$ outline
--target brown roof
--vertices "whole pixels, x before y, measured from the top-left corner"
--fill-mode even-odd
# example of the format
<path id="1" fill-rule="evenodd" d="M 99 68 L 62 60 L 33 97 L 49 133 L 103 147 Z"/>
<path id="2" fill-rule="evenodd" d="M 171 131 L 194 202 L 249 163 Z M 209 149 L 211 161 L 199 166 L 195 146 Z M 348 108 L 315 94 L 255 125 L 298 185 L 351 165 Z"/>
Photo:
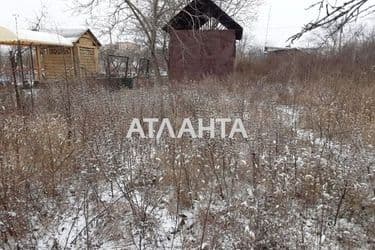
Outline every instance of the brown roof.
<path id="1" fill-rule="evenodd" d="M 242 39 L 243 32 L 243 28 L 236 22 L 226 13 L 217 5 L 211 0 L 194 0 L 189 4 L 168 22 L 162 29 L 168 32 L 174 29 L 177 30 L 183 30 L 198 29 L 208 22 L 210 18 L 214 18 L 218 20 L 223 26 L 230 30 L 235 30 L 236 37 L 237 41 Z"/>

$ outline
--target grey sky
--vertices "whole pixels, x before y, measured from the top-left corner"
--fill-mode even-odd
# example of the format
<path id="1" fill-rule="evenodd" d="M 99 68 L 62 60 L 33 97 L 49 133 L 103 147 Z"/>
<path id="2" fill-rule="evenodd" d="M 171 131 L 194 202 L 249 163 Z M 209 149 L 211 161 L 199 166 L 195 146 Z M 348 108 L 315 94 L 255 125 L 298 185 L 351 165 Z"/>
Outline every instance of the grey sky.
<path id="1" fill-rule="evenodd" d="M 266 44 L 269 46 L 283 46 L 287 45 L 286 40 L 292 35 L 300 31 L 302 26 L 313 19 L 317 13 L 311 10 L 307 12 L 306 8 L 317 0 L 266 0 L 259 10 L 258 19 L 254 26 L 254 29 L 252 33 L 255 37 L 255 44 L 263 46 Z M 302 41 L 298 42 L 301 44 L 306 42 Z M 266 31 L 268 26 L 268 32 Z"/>
<path id="2" fill-rule="evenodd" d="M 256 45 L 265 46 L 267 37 L 267 46 L 285 46 L 287 38 L 300 30 L 302 25 L 311 20 L 317 14 L 313 11 L 306 11 L 306 8 L 316 0 L 264 0 L 264 4 L 259 8 L 258 20 L 253 26 L 248 28 L 254 38 L 252 42 Z M 48 12 L 48 22 L 49 26 L 81 26 L 85 24 L 85 16 L 74 16 L 70 10 L 69 6 L 72 0 L 0 0 L 2 1 L 0 12 L 0 25 L 15 28 L 15 21 L 14 14 L 18 14 L 19 27 L 24 29 L 28 27 L 28 20 L 36 19 L 35 17 L 40 10 L 42 5 L 45 5 Z M 268 36 L 267 33 L 267 26 L 269 18 L 269 23 Z M 302 39 L 299 44 L 307 44 Z"/>
<path id="3" fill-rule="evenodd" d="M 85 16 L 74 16 L 69 6 L 70 6 L 72 1 L 68 0 L 2 0 L 0 1 L 7 1 L 1 5 L 0 14 L 0 25 L 8 27 L 15 28 L 15 19 L 14 15 L 16 14 L 18 17 L 19 28 L 23 29 L 27 29 L 29 24 L 27 23 L 31 20 L 35 20 L 35 18 L 40 12 L 42 6 L 46 6 L 45 7 L 48 13 L 47 20 L 48 18 L 48 26 L 81 26 L 85 24 Z"/>

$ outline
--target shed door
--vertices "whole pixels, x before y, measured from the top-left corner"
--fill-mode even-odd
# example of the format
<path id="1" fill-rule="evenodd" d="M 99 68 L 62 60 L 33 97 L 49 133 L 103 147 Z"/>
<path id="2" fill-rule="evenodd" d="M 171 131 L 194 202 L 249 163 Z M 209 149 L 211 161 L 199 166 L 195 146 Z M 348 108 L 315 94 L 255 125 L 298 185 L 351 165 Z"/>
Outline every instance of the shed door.
<path id="1" fill-rule="evenodd" d="M 95 49 L 93 48 L 81 47 L 79 48 L 80 58 L 80 68 L 81 76 L 88 76 L 92 75 L 97 72 L 96 68 L 95 51 Z"/>

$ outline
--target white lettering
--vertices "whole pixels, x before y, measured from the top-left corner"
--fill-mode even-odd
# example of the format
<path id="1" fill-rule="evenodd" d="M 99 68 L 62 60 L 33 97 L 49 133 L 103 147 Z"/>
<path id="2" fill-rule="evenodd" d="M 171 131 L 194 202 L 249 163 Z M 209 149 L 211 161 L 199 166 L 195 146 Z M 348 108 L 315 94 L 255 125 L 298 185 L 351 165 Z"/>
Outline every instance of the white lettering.
<path id="1" fill-rule="evenodd" d="M 210 122 L 208 127 L 204 127 L 203 123 L 203 119 L 199 118 L 198 121 L 199 128 L 198 132 L 198 136 L 199 138 L 203 138 L 203 133 L 206 131 L 210 133 L 210 137 L 211 139 L 215 137 L 215 121 L 214 119 L 210 119 Z"/>
<path id="2" fill-rule="evenodd" d="M 146 123 L 148 123 L 148 137 L 150 138 L 154 138 L 154 123 L 158 122 L 160 120 L 156 118 L 146 118 L 142 120 Z"/>
<path id="3" fill-rule="evenodd" d="M 165 128 L 167 128 L 168 132 L 170 138 L 176 138 L 175 133 L 173 129 L 169 119 L 168 118 L 164 118 L 161 123 L 160 127 L 157 134 L 157 139 L 160 139 Z"/>
<path id="4" fill-rule="evenodd" d="M 226 136 L 226 123 L 232 122 L 231 121 L 231 119 L 227 118 L 219 118 L 221 119 L 216 119 L 216 122 L 220 123 L 221 129 L 221 137 L 223 140 Z"/>
<path id="5" fill-rule="evenodd" d="M 197 138 L 197 137 L 191 122 L 190 119 L 184 119 L 178 134 L 177 138 L 182 138 L 183 134 L 188 133 L 189 133 L 192 138 Z"/>
<path id="6" fill-rule="evenodd" d="M 247 139 L 248 137 L 247 133 L 245 129 L 241 119 L 235 119 L 235 121 L 234 123 L 231 131 L 229 137 L 230 138 L 232 139 L 236 133 L 241 133 L 243 138 Z"/>
<path id="7" fill-rule="evenodd" d="M 139 119 L 134 118 L 131 124 L 126 137 L 128 138 L 132 138 L 133 134 L 137 133 L 139 134 L 141 138 L 145 138 L 145 134 L 142 127 Z"/>

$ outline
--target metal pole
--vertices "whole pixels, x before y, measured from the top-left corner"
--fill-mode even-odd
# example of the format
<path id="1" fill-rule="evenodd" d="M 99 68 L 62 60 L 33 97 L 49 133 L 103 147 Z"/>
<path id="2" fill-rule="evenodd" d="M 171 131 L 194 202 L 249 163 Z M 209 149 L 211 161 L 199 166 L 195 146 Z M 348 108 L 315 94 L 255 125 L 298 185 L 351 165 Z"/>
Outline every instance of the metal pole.
<path id="1" fill-rule="evenodd" d="M 20 65 L 21 70 L 21 74 L 22 86 L 25 87 L 24 83 L 25 83 L 24 71 L 23 64 L 22 52 L 20 42 L 18 42 L 18 53 Z"/>
<path id="2" fill-rule="evenodd" d="M 34 83 L 35 79 L 35 70 L 34 66 L 33 53 L 32 46 L 30 46 L 30 56 L 31 62 L 32 76 L 32 80 Z"/>
<path id="3" fill-rule="evenodd" d="M 3 67 L 3 63 L 2 59 L 3 61 L 2 57 L 1 46 L 0 44 L 0 77 L 1 75 L 3 72 L 2 73 Z"/>
<path id="4" fill-rule="evenodd" d="M 127 79 L 128 75 L 129 61 L 129 57 L 126 57 L 126 63 L 125 76 Z"/>
<path id="5" fill-rule="evenodd" d="M 40 82 L 42 80 L 41 71 L 42 73 L 41 68 L 42 68 L 41 61 L 41 51 L 39 46 L 34 47 L 36 48 L 36 52 L 35 54 L 36 58 L 37 74 L 38 78 L 36 79 Z"/>
<path id="6" fill-rule="evenodd" d="M 34 63 L 33 59 L 33 55 L 32 46 L 30 46 L 30 58 L 31 62 L 32 78 L 30 82 L 30 88 L 31 100 L 31 104 L 32 110 L 34 109 L 34 105 L 33 92 L 33 87 L 35 80 Z"/>
<path id="7" fill-rule="evenodd" d="M 15 93 L 16 97 L 16 105 L 19 110 L 21 108 L 20 95 L 18 89 L 16 75 L 16 64 L 14 56 L 13 51 L 10 51 L 9 53 L 10 63 L 11 61 L 12 74 L 14 82 Z"/>
<path id="8" fill-rule="evenodd" d="M 107 55 L 107 77 L 110 78 L 111 78 L 111 74 L 110 63 L 110 55 Z"/>
<path id="9" fill-rule="evenodd" d="M 22 86 L 25 87 L 24 84 L 24 77 L 23 64 L 22 55 L 21 44 L 19 40 L 18 25 L 18 21 L 17 19 L 18 15 L 14 15 L 15 17 L 16 31 L 18 43 L 18 54 L 21 66 L 21 74 Z"/>

